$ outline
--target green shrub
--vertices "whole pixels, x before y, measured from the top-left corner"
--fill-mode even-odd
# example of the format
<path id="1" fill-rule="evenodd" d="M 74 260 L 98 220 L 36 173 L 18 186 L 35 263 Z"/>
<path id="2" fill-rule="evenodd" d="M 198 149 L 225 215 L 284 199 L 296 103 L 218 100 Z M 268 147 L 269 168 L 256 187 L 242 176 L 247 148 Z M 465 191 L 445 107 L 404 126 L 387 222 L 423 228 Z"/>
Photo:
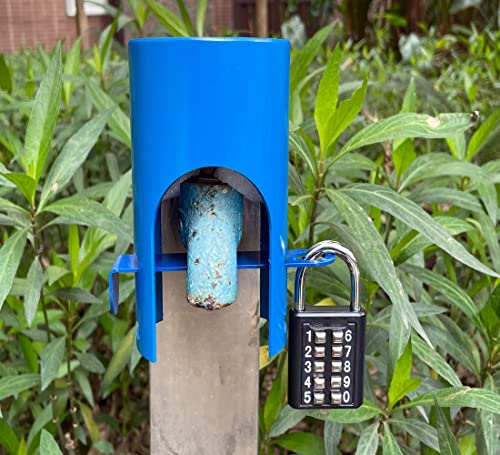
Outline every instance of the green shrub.
<path id="1" fill-rule="evenodd" d="M 284 449 L 301 454 L 352 452 L 423 453 L 498 453 L 499 416 L 500 253 L 498 243 L 498 186 L 500 182 L 500 161 L 494 161 L 500 113 L 494 93 L 499 60 L 491 41 L 498 35 L 473 31 L 467 58 L 449 43 L 447 60 L 431 58 L 431 65 L 422 65 L 419 57 L 402 64 L 382 44 L 373 49 L 347 42 L 332 49 L 324 44 L 332 32 L 332 26 L 318 32 L 301 50 L 294 50 L 291 65 L 289 247 L 305 247 L 324 238 L 339 239 L 357 253 L 363 277 L 363 300 L 368 316 L 365 403 L 359 410 L 304 413 L 292 410 L 286 404 L 286 354 L 262 361 L 263 405 L 260 427 L 262 454 Z M 54 440 L 67 451 L 84 452 L 92 447 L 104 453 L 147 450 L 147 367 L 135 348 L 133 280 L 123 281 L 119 316 L 108 314 L 107 274 L 116 255 L 131 250 L 132 226 L 127 66 L 123 50 L 111 37 L 120 24 L 118 18 L 107 29 L 94 49 L 83 53 L 77 40 L 67 53 L 58 46 L 49 55 L 41 49 L 0 57 L 0 336 L 0 444 L 8 454 L 56 453 Z M 337 266 L 308 274 L 308 302 L 321 304 L 347 304 L 349 294 L 347 270 Z M 432 34 L 421 39 L 434 50 L 441 46 Z M 476 89 L 461 76 L 463 68 L 477 68 L 481 71 L 466 70 Z M 469 112 L 481 108 L 480 122 Z M 435 113 L 464 110 L 466 114 Z"/>

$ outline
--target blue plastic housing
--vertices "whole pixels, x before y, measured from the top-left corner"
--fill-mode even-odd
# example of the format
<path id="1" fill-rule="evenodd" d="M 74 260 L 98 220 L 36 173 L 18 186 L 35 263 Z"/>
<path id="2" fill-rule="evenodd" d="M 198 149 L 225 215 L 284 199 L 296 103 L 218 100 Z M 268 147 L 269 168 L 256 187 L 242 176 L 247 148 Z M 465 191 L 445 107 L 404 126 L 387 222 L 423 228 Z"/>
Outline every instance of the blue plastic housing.
<path id="1" fill-rule="evenodd" d="M 161 273 L 156 269 L 155 256 L 161 256 L 161 227 L 159 208 L 164 193 L 177 179 L 193 170 L 206 167 L 223 167 L 240 173 L 258 189 L 263 201 L 263 225 L 260 256 L 268 266 L 261 270 L 261 314 L 269 320 L 269 344 L 270 356 L 282 350 L 286 340 L 286 277 L 285 258 L 287 242 L 288 103 L 289 87 L 289 42 L 284 40 L 244 38 L 199 39 L 195 38 L 146 38 L 129 41 L 135 250 L 137 315 L 139 324 L 137 336 L 139 350 L 150 361 L 156 361 L 156 323 L 162 319 Z"/>

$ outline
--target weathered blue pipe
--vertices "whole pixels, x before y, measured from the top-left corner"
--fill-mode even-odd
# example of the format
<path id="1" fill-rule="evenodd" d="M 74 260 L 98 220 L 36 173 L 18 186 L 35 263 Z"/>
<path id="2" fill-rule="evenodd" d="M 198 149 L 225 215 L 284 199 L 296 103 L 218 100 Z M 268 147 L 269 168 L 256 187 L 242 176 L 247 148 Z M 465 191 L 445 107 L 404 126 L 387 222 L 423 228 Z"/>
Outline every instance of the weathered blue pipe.
<path id="1" fill-rule="evenodd" d="M 188 302 L 193 305 L 209 310 L 219 309 L 234 302 L 237 295 L 237 247 L 241 239 L 243 215 L 243 197 L 239 192 L 227 185 L 219 184 L 185 182 L 181 184 L 179 208 L 180 230 L 181 238 L 187 250 L 187 281 L 186 294 Z"/>

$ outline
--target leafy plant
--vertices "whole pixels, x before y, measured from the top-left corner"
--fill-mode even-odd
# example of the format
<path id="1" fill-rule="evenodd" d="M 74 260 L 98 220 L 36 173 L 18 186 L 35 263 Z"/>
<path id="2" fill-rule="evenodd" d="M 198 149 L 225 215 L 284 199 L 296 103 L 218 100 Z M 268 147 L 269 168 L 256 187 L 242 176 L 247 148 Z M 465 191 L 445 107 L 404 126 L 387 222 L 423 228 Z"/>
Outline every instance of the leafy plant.
<path id="1" fill-rule="evenodd" d="M 342 54 L 338 45 L 330 55 L 317 89 L 313 108 L 309 94 L 316 71 L 306 74 L 298 62 L 311 62 L 320 51 L 315 44 L 321 31 L 292 60 L 291 96 L 295 98 L 292 111 L 294 126 L 290 134 L 291 163 L 290 172 L 290 237 L 294 246 L 304 247 L 324 238 L 339 239 L 354 251 L 362 269 L 368 323 L 367 372 L 365 382 L 365 403 L 358 410 L 336 410 L 326 413 L 300 411 L 284 406 L 278 418 L 264 429 L 262 450 L 265 454 L 275 445 L 303 454 L 335 453 L 337 444 L 341 450 L 375 454 L 380 446 L 384 453 L 403 453 L 409 450 L 431 450 L 452 453 L 469 438 L 479 447 L 495 433 L 496 441 L 485 450 L 494 453 L 498 448 L 498 430 L 500 398 L 498 394 L 499 334 L 497 299 L 499 264 L 498 233 L 495 226 L 498 215 L 497 163 L 471 164 L 477 144 L 485 144 L 494 135 L 496 111 L 471 135 L 468 146 L 466 137 L 474 122 L 474 116 L 469 114 L 416 114 L 417 98 L 414 80 L 410 82 L 399 114 L 375 121 L 360 118 L 367 89 L 366 80 L 353 87 L 351 96 L 339 101 Z M 335 268 L 335 273 L 331 270 L 310 271 L 309 298 L 322 304 L 348 304 L 346 270 Z M 267 398 L 264 410 L 281 408 L 285 400 L 274 392 L 276 381 Z M 486 413 L 492 418 L 489 429 L 474 424 Z M 304 421 L 314 434 L 301 431 L 284 433 Z M 324 422 L 324 444 L 318 442 L 319 420 Z M 308 115 L 314 115 L 315 131 L 308 121 Z M 278 356 L 278 376 L 282 364 Z"/>

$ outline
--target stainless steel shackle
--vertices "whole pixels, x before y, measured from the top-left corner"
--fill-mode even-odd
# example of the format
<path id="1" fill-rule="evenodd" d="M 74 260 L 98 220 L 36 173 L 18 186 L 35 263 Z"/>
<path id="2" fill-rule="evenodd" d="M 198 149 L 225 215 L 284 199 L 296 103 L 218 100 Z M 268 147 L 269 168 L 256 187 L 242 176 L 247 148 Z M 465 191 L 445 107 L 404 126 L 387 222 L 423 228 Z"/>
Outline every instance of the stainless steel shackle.
<path id="1" fill-rule="evenodd" d="M 348 267 L 350 272 L 351 284 L 350 309 L 353 312 L 358 312 L 362 310 L 359 301 L 359 271 L 355 257 L 350 250 L 346 248 L 338 242 L 329 240 L 325 240 L 317 243 L 308 250 L 304 256 L 305 260 L 315 260 L 325 254 L 334 254 L 345 262 Z M 297 270 L 295 281 L 295 302 L 298 311 L 305 311 L 305 297 L 304 286 L 305 274 L 307 267 L 302 267 Z"/>

